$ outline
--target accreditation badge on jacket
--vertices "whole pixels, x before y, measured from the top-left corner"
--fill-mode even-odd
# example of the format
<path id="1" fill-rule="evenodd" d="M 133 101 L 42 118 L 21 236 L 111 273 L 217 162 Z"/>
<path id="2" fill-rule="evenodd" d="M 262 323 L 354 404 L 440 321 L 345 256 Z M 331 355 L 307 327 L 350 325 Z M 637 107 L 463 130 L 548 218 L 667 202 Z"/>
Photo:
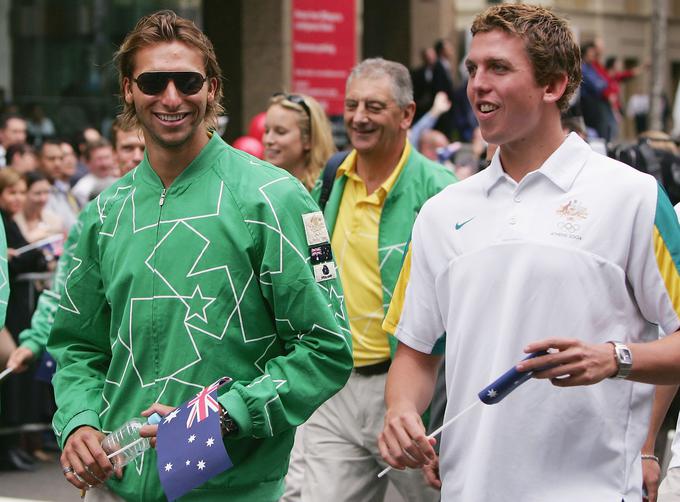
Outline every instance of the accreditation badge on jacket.
<path id="1" fill-rule="evenodd" d="M 322 212 L 319 211 L 311 213 L 307 213 L 302 215 L 305 232 L 315 279 L 318 282 L 336 278 L 337 272 L 333 259 L 330 241 L 324 218 Z"/>

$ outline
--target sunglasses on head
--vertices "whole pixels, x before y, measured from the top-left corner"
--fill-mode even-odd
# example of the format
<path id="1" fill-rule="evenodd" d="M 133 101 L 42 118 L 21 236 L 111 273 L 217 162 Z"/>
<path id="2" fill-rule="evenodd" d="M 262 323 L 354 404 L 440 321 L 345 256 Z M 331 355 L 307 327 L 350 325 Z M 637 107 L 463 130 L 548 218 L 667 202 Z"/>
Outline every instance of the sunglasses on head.
<path id="1" fill-rule="evenodd" d="M 275 94 L 271 97 L 283 96 L 285 100 L 300 106 L 304 110 L 311 122 L 311 112 L 309 107 L 305 101 L 303 97 L 297 94 L 287 94 L 280 92 Z"/>
<path id="2" fill-rule="evenodd" d="M 199 92 L 207 78 L 197 72 L 145 72 L 132 79 L 143 93 L 147 95 L 157 95 L 162 93 L 166 88 L 171 79 L 178 91 L 186 95 L 192 95 Z"/>

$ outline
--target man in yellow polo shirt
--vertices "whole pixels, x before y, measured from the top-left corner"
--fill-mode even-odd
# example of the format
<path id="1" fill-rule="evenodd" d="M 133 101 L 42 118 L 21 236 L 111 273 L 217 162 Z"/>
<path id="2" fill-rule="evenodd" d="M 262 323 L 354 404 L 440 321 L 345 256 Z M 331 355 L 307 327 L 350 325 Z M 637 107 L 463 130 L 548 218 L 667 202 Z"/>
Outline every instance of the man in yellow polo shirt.
<path id="1" fill-rule="evenodd" d="M 411 80 L 407 69 L 401 64 L 377 58 L 365 60 L 353 69 L 347 81 L 344 117 L 346 127 L 353 149 L 338 169 L 331 193 L 324 211 L 335 259 L 343 286 L 353 343 L 354 370 L 345 388 L 324 404 L 306 423 L 303 441 L 306 461 L 302 495 L 302 501 L 373 501 L 383 499 L 388 478 L 378 479 L 376 474 L 386 465 L 379 455 L 377 437 L 382 428 L 385 410 L 383 392 L 394 343 L 381 326 L 399 272 L 414 220 L 424 202 L 456 179 L 450 172 L 420 155 L 406 140 L 415 109 Z M 391 471 L 390 478 L 407 501 L 437 500 L 438 495 L 426 487 L 419 471 Z"/>

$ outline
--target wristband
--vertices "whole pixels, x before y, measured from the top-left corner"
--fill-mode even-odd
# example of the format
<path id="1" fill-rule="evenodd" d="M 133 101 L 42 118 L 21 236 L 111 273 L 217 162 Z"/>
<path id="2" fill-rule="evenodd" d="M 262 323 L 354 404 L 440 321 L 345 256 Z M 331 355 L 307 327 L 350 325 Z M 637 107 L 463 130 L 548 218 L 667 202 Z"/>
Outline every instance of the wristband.
<path id="1" fill-rule="evenodd" d="M 641 457 L 642 460 L 652 460 L 656 462 L 660 465 L 660 461 L 658 457 L 654 455 L 650 454 L 642 454 Z"/>

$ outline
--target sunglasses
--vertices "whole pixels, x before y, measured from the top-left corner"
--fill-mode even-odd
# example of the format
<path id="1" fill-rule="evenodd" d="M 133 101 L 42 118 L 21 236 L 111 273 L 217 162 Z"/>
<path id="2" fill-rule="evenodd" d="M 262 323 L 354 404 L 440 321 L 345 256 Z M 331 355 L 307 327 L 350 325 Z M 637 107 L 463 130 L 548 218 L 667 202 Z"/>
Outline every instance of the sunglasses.
<path id="1" fill-rule="evenodd" d="M 200 91 L 207 78 L 197 72 L 145 72 L 132 79 L 143 93 L 147 95 L 157 95 L 162 93 L 166 88 L 171 79 L 178 91 L 185 95 L 194 95 Z"/>
<path id="2" fill-rule="evenodd" d="M 280 92 L 277 93 L 273 94 L 272 98 L 273 97 L 283 96 L 286 100 L 303 108 L 309 119 L 311 124 L 311 112 L 309 107 L 305 101 L 303 97 L 297 94 L 287 94 Z"/>

